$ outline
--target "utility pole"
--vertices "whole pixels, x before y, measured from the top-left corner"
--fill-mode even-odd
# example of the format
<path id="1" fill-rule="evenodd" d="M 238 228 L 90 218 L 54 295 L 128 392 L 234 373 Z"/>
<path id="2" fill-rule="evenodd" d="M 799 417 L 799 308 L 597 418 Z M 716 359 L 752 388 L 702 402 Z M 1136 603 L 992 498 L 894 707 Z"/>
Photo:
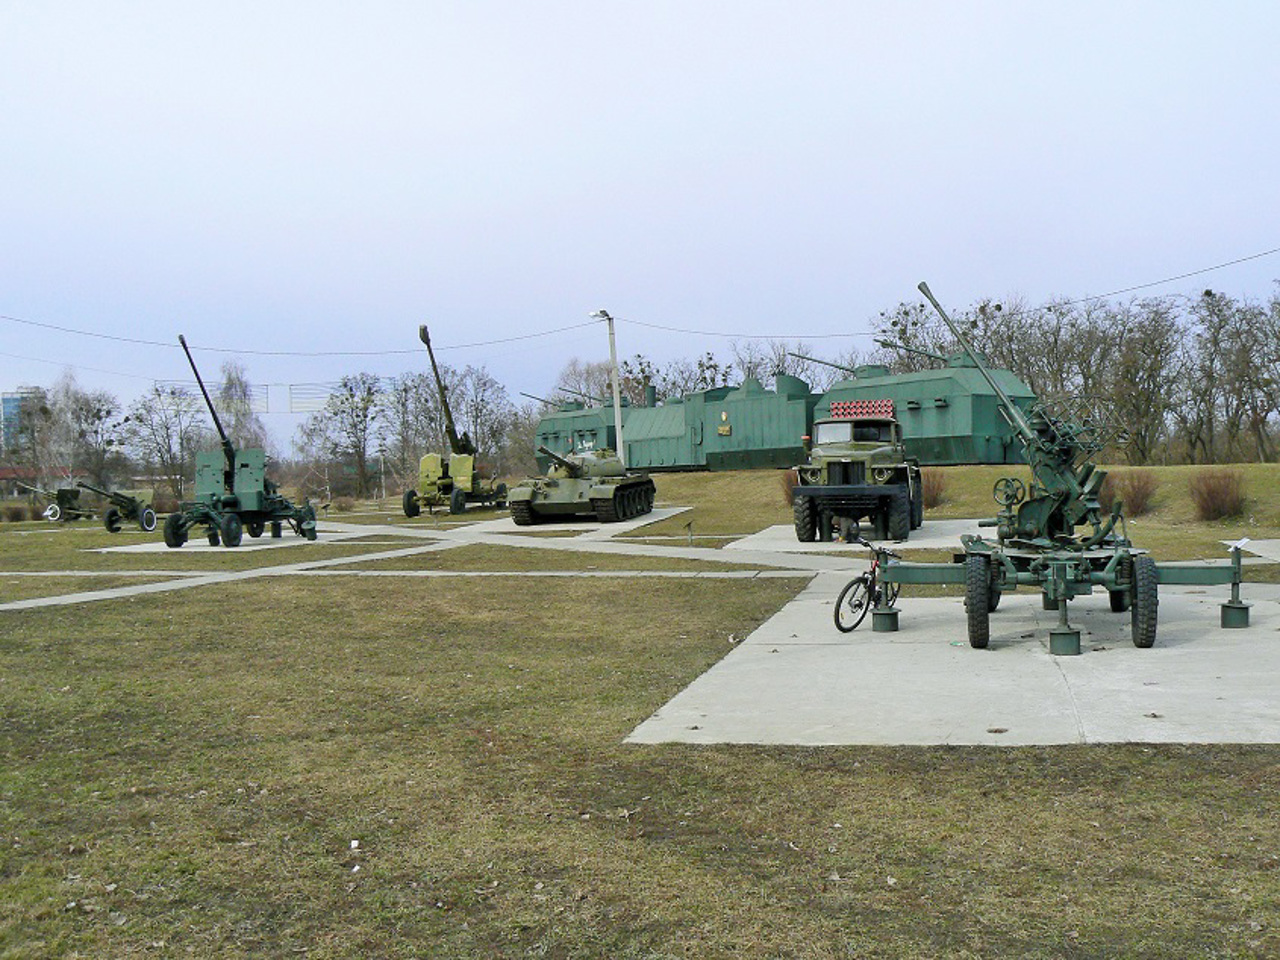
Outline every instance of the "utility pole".
<path id="1" fill-rule="evenodd" d="M 620 398 L 621 399 L 616 347 L 614 319 L 606 310 L 601 309 L 589 315 L 594 318 L 603 319 L 607 322 L 610 351 L 611 375 L 617 453 L 625 470 L 626 464 L 625 445 L 623 439 L 623 427 Z"/>

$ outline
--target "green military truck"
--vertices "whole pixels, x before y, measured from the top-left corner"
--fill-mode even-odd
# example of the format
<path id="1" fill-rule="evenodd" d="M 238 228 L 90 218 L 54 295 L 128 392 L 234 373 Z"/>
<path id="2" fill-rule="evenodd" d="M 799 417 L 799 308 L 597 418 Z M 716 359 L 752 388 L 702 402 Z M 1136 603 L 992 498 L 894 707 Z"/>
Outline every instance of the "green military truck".
<path id="1" fill-rule="evenodd" d="M 796 538 L 801 542 L 828 541 L 864 519 L 871 523 L 873 539 L 903 541 L 923 522 L 923 502 L 919 461 L 905 453 L 899 422 L 894 417 L 892 400 L 855 400 L 831 403 L 831 417 L 815 419 L 808 461 L 795 468 L 796 480 L 791 493 Z"/>

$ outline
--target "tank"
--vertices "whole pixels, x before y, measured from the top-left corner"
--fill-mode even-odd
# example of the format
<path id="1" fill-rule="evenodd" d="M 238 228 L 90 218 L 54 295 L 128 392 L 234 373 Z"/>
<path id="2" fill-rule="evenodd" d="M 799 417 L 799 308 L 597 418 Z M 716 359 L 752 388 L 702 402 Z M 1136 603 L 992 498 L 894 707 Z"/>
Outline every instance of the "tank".
<path id="1" fill-rule="evenodd" d="M 626 520 L 649 513 L 654 505 L 655 485 L 646 472 L 628 472 L 615 452 L 605 449 L 559 455 L 543 445 L 537 449 L 551 464 L 545 476 L 529 478 L 510 488 L 507 498 L 513 520 L 518 525 L 525 526 L 560 517 L 590 516 L 604 523 Z"/>

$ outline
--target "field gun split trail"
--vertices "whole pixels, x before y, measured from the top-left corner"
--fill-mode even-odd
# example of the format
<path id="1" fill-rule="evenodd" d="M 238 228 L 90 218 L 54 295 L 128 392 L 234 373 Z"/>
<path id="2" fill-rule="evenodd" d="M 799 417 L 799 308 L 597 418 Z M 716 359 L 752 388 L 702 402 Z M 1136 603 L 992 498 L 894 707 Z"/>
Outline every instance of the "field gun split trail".
<path id="1" fill-rule="evenodd" d="M 136 522 L 143 532 L 152 532 L 158 523 L 154 509 L 145 501 L 117 492 L 109 491 L 83 481 L 77 481 L 77 486 L 100 496 L 111 504 L 103 514 L 103 524 L 109 532 L 116 533 L 121 530 L 124 522 Z"/>

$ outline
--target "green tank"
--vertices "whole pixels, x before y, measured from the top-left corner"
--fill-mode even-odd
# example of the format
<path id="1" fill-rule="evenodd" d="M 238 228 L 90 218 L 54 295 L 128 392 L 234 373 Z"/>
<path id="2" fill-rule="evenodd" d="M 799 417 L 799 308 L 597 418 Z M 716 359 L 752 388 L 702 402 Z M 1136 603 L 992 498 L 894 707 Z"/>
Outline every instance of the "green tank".
<path id="1" fill-rule="evenodd" d="M 529 478 L 510 488 L 507 498 L 513 520 L 518 525 L 525 526 L 551 519 L 586 515 L 606 523 L 630 519 L 651 512 L 654 503 L 655 485 L 647 473 L 627 471 L 619 457 L 612 450 L 604 449 L 559 455 L 540 445 L 538 450 L 551 464 L 546 476 Z"/>

